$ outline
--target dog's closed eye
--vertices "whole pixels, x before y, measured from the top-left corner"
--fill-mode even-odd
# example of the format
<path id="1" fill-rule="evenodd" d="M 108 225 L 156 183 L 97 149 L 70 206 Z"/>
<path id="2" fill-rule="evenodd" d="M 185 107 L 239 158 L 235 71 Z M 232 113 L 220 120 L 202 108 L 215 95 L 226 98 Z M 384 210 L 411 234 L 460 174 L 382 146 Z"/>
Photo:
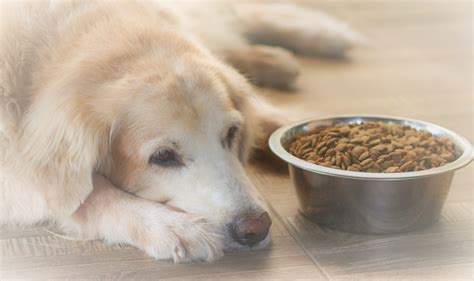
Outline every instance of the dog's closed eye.
<path id="1" fill-rule="evenodd" d="M 234 125 L 230 127 L 227 133 L 225 141 L 226 144 L 229 149 L 233 147 L 232 146 L 237 135 L 239 130 L 239 126 L 238 125 Z"/>
<path id="2" fill-rule="evenodd" d="M 161 148 L 153 154 L 151 155 L 149 159 L 149 163 L 153 165 L 157 165 L 165 167 L 176 167 L 182 165 L 182 161 L 181 163 L 180 158 L 178 155 L 175 150 L 168 148 Z"/>

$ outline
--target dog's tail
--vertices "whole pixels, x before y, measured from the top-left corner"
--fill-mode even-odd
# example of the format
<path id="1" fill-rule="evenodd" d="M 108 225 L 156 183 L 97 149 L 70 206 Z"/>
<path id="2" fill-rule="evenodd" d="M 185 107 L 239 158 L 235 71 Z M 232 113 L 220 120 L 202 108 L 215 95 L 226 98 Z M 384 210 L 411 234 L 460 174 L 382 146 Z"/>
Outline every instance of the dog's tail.
<path id="1" fill-rule="evenodd" d="M 241 21 L 243 25 L 245 34 L 250 41 L 260 44 L 280 46 L 300 54 L 312 56 L 341 57 L 356 44 L 367 45 L 367 40 L 347 24 L 319 11 L 309 10 L 302 7 L 290 4 L 277 3 L 265 4 L 245 4 L 235 4 L 234 9 L 238 17 Z"/>

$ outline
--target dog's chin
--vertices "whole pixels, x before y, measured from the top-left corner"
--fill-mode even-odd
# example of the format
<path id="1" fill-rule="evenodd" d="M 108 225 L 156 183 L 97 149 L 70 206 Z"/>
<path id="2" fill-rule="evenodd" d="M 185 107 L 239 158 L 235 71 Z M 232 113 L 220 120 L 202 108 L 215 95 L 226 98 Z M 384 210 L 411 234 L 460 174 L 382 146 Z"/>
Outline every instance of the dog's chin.
<path id="1" fill-rule="evenodd" d="M 258 250 L 263 249 L 267 247 L 271 244 L 271 232 L 269 232 L 265 238 L 265 239 L 251 246 L 247 246 L 243 245 L 240 244 L 230 237 L 226 237 L 225 241 L 224 242 L 224 251 L 227 252 L 244 252 Z"/>

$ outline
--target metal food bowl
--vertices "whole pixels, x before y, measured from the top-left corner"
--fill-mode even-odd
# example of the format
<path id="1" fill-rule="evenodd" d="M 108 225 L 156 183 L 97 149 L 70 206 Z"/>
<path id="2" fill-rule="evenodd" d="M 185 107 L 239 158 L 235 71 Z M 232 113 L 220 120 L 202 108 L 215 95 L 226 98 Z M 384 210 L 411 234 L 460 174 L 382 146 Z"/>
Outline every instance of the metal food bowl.
<path id="1" fill-rule="evenodd" d="M 373 234 L 382 234 L 406 232 L 425 227 L 430 225 L 438 220 L 444 203 L 448 193 L 455 170 L 467 165 L 473 160 L 473 153 L 471 144 L 466 139 L 451 131 L 436 125 L 421 121 L 404 118 L 384 116 L 358 116 L 331 117 L 309 120 L 280 128 L 271 135 L 269 142 L 271 150 L 279 157 L 288 163 L 290 175 L 296 190 L 302 214 L 317 223 L 339 230 L 351 232 Z M 331 126 L 342 123 L 372 122 L 382 121 L 386 123 L 407 125 L 420 130 L 428 131 L 436 136 L 448 137 L 455 143 L 456 160 L 443 166 L 422 171 L 398 173 L 378 173 L 356 172 L 329 168 L 307 162 L 290 154 L 287 149 L 292 140 L 298 135 L 312 131 L 321 126 Z"/>

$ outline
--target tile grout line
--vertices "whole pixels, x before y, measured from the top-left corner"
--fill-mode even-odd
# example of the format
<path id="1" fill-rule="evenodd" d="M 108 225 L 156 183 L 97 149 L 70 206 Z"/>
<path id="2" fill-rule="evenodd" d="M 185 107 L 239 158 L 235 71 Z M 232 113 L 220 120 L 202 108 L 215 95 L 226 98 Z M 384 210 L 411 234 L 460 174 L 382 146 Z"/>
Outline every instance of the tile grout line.
<path id="1" fill-rule="evenodd" d="M 268 202 L 267 203 L 272 212 L 272 213 L 276 215 L 278 220 L 282 223 L 283 227 L 287 230 L 289 234 L 295 241 L 305 254 L 307 256 L 311 259 L 312 262 L 321 273 L 324 277 L 327 280 L 331 280 L 331 279 L 329 275 L 326 271 L 325 272 L 317 260 L 314 259 L 308 252 L 301 241 L 294 235 L 294 231 L 291 226 L 287 226 L 287 224 L 286 220 L 283 220 L 279 213 L 276 210 L 270 202 L 269 203 L 266 199 L 264 200 Z"/>

